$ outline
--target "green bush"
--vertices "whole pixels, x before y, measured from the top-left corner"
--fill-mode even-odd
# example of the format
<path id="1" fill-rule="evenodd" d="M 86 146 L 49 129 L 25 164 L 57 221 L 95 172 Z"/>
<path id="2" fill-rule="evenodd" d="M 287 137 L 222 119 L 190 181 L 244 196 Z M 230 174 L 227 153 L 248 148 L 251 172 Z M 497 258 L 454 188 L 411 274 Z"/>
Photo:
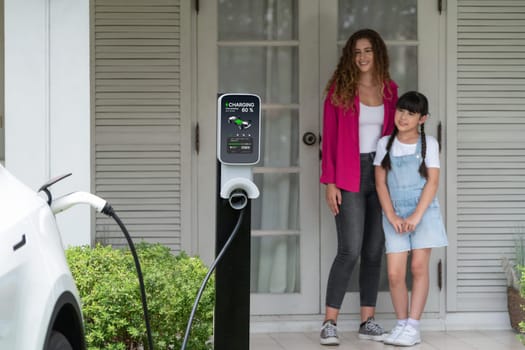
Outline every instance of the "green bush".
<path id="1" fill-rule="evenodd" d="M 148 345 L 138 282 L 132 255 L 128 250 L 113 249 L 109 246 L 98 245 L 94 248 L 83 246 L 66 249 L 66 256 L 81 298 L 86 332 L 87 349 L 128 350 L 137 349 L 139 344 Z M 195 297 L 207 272 L 207 268 L 200 259 L 182 253 L 175 257 L 165 246 L 142 243 L 136 246 L 144 278 L 151 326 L 155 349 L 180 349 Z M 212 333 L 214 298 L 214 282 L 211 278 L 202 296 L 196 313 L 187 347 L 192 350 L 209 349 L 206 344 Z"/>

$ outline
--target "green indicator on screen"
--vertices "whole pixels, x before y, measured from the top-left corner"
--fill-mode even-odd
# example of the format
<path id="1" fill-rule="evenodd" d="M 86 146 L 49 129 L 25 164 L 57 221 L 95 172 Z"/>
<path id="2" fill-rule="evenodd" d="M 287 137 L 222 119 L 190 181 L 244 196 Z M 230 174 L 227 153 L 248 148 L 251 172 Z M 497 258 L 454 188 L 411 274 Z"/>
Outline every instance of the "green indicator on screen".
<path id="1" fill-rule="evenodd" d="M 251 125 L 250 121 L 246 121 L 236 116 L 232 116 L 228 118 L 228 123 L 233 123 L 239 127 L 239 129 L 247 129 L 251 127 Z"/>

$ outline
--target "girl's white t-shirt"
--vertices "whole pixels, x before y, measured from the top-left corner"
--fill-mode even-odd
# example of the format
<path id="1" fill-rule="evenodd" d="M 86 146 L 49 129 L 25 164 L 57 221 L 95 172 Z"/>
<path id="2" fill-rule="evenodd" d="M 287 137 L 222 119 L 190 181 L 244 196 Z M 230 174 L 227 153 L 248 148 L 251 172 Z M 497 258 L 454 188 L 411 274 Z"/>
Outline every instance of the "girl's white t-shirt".
<path id="1" fill-rule="evenodd" d="M 439 145 L 436 139 L 432 136 L 426 134 L 426 148 L 427 146 L 425 162 L 427 168 L 440 168 L 439 153 Z M 405 144 L 398 141 L 397 136 L 392 144 L 391 153 L 394 156 L 401 156 L 414 154 L 416 151 L 417 143 L 411 144 Z M 378 140 L 376 153 L 374 161 L 374 166 L 380 166 L 383 159 L 386 153 L 386 146 L 390 136 L 385 136 Z"/>

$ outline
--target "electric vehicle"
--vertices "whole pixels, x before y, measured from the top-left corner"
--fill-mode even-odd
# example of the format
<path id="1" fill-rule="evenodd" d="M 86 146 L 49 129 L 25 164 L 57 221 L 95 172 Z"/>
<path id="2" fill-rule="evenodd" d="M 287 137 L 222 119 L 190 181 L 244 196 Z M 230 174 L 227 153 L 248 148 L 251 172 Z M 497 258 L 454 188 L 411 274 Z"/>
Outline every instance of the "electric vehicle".
<path id="1" fill-rule="evenodd" d="M 21 350 L 85 350 L 84 330 L 79 297 L 74 281 L 66 261 L 60 234 L 53 214 L 66 208 L 51 209 L 53 202 L 47 188 L 53 181 L 42 187 L 41 191 L 48 194 L 47 202 L 44 196 L 25 186 L 0 165 L 0 262 L 0 349 Z"/>

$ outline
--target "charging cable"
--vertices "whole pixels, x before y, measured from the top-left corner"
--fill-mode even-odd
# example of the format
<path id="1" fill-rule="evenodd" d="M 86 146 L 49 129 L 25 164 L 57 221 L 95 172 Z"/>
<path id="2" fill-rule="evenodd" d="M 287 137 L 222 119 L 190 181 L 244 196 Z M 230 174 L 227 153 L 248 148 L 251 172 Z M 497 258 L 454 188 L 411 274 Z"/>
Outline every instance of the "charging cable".
<path id="1" fill-rule="evenodd" d="M 139 260 L 136 250 L 131 237 L 128 231 L 125 226 L 121 220 L 110 205 L 106 204 L 105 208 L 100 212 L 113 218 L 119 226 L 124 234 L 128 244 L 133 257 L 139 281 L 142 305 L 146 328 L 149 347 L 149 350 L 154 350 L 153 340 L 151 330 L 145 288 L 143 277 Z"/>
<path id="2" fill-rule="evenodd" d="M 56 214 L 61 212 L 77 204 L 88 204 L 98 211 L 114 219 L 121 229 L 126 239 L 134 260 L 139 282 L 143 312 L 146 328 L 149 347 L 149 350 L 154 350 L 153 341 L 152 337 L 148 310 L 144 282 L 140 264 L 136 250 L 128 230 L 110 205 L 107 201 L 97 196 L 87 192 L 74 192 L 60 197 L 54 200 L 52 199 L 51 194 L 47 188 L 49 185 L 41 187 L 40 191 L 44 191 L 48 196 L 48 202 L 53 213 Z"/>
<path id="3" fill-rule="evenodd" d="M 188 340 L 191 327 L 196 310 L 201 297 L 207 283 L 210 277 L 216 266 L 221 259 L 235 237 L 241 225 L 243 219 L 244 213 L 244 207 L 240 210 L 237 222 L 233 230 L 228 239 L 210 267 L 208 272 L 199 290 L 192 309 L 186 329 L 184 339 L 182 345 L 181 350 L 185 350 Z"/>

